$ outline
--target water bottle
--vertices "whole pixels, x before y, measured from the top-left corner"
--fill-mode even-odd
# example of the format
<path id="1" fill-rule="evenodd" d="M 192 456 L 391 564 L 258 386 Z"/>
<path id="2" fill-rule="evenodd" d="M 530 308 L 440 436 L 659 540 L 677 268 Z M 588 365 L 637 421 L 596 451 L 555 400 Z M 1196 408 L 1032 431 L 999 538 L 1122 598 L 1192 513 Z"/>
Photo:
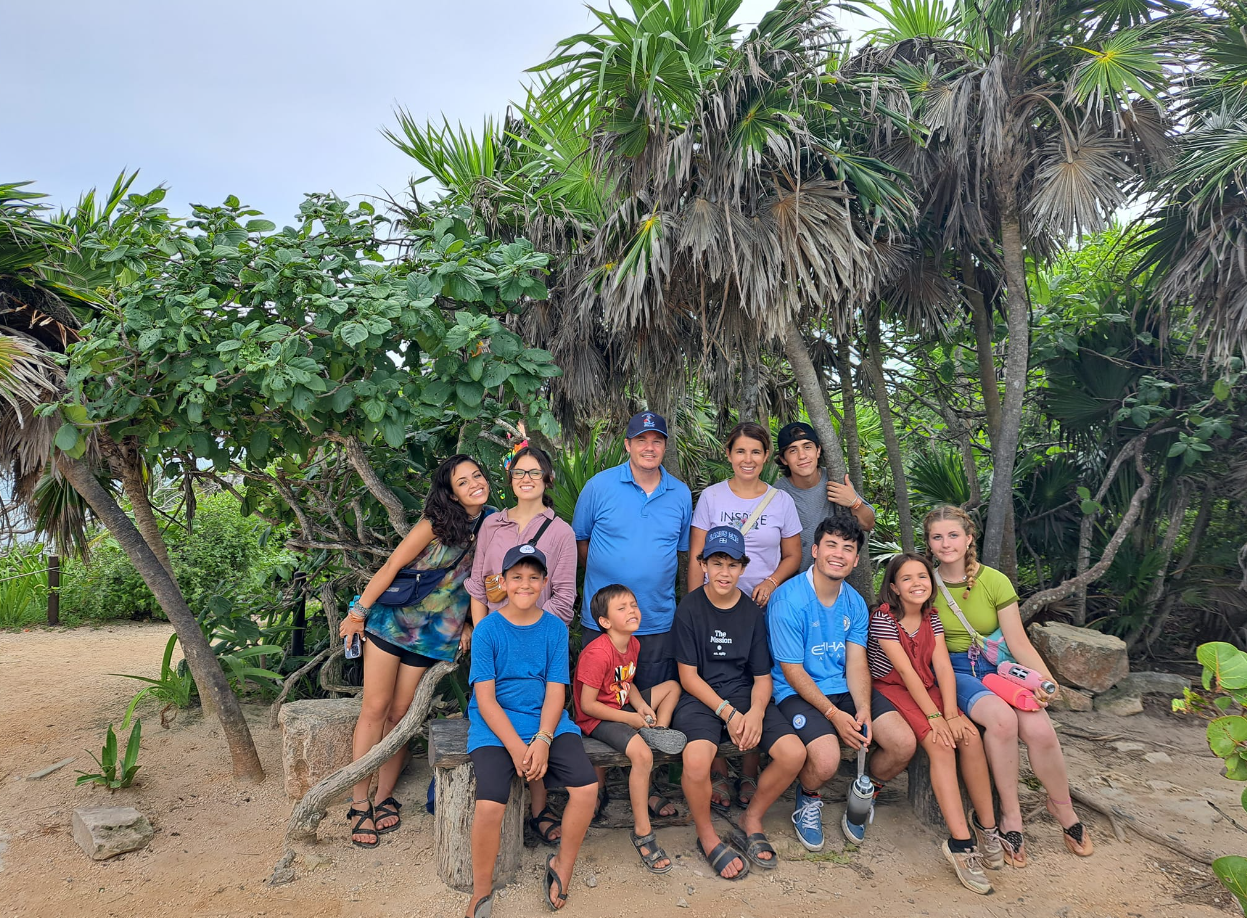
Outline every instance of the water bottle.
<path id="1" fill-rule="evenodd" d="M 873 821 L 874 785 L 867 773 L 865 767 L 867 748 L 864 743 L 857 751 L 857 776 L 849 789 L 846 811 L 846 821 L 854 825 L 863 826 L 869 821 Z"/>
<path id="2" fill-rule="evenodd" d="M 1033 691 L 1041 691 L 1049 695 L 1055 693 L 1057 686 L 1052 682 L 1043 678 L 1039 672 L 1020 665 L 1016 663 L 1002 662 L 998 668 L 998 674 L 1009 681 Z"/>

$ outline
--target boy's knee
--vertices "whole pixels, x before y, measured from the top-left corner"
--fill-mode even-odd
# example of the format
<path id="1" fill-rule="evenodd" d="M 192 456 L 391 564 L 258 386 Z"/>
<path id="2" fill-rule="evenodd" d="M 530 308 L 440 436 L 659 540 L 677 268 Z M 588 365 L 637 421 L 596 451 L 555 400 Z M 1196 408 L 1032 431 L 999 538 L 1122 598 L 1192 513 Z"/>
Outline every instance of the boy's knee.
<path id="1" fill-rule="evenodd" d="M 694 757 L 686 757 L 683 762 L 682 774 L 686 779 L 698 782 L 709 781 L 712 759 L 698 756 Z"/>
<path id="2" fill-rule="evenodd" d="M 770 747 L 769 754 L 772 760 L 788 770 L 798 770 L 805 764 L 807 757 L 807 751 L 803 742 L 795 735 L 789 735 L 781 738 Z"/>
<path id="3" fill-rule="evenodd" d="M 806 755 L 805 766 L 812 771 L 823 783 L 833 777 L 840 766 L 841 754 L 838 738 L 834 735 L 827 735 L 816 739 L 805 747 Z"/>
<path id="4" fill-rule="evenodd" d="M 479 823 L 489 825 L 494 823 L 501 824 L 506 808 L 506 804 L 478 798 L 475 805 L 474 820 Z"/>
<path id="5" fill-rule="evenodd" d="M 648 745 L 640 736 L 636 736 L 628 744 L 626 753 L 633 768 L 648 770 L 652 768 L 653 762 L 653 754 Z"/>
<path id="6" fill-rule="evenodd" d="M 595 781 L 594 783 L 577 787 L 567 788 L 570 803 L 596 805 L 598 785 Z"/>

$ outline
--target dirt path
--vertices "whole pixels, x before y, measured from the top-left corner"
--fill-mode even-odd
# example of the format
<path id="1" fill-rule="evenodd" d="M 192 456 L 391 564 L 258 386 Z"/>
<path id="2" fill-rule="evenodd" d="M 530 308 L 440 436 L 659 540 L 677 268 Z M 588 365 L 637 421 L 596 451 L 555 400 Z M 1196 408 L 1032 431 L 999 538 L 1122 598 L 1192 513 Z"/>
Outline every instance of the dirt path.
<path id="1" fill-rule="evenodd" d="M 339 812 L 321 828 L 321 852 L 328 860 L 287 886 L 270 889 L 263 884 L 279 854 L 283 827 L 291 805 L 281 790 L 279 736 L 267 729 L 264 709 L 248 711 L 269 780 L 259 788 L 237 788 L 228 777 L 228 759 L 217 726 L 185 714 L 163 731 L 152 708 L 146 709 L 139 780 L 134 787 L 111 796 L 97 788 L 74 788 L 74 771 L 93 764 L 85 748 L 99 749 L 107 723 L 119 721 L 138 684 L 107 673 L 155 674 L 168 632 L 167 626 L 125 624 L 101 629 L 0 633 L 0 916 L 84 916 L 220 918 L 227 916 L 462 916 L 467 897 L 447 890 L 435 877 L 431 818 L 419 806 L 428 777 L 424 763 L 413 764 L 398 791 L 407 802 L 405 827 L 372 852 L 352 849 Z M 939 835 L 918 827 L 904 803 L 903 780 L 890 789 L 860 853 L 806 856 L 787 827 L 788 807 L 777 803 L 766 825 L 785 861 L 777 871 L 732 884 L 714 880 L 696 852 L 692 827 L 668 828 L 659 835 L 678 867 L 663 878 L 644 874 L 623 830 L 592 829 L 573 882 L 569 916 L 611 918 L 631 914 L 685 916 L 866 915 L 998 918 L 1208 918 L 1238 913 L 1209 871 L 1141 838 L 1118 843 L 1101 817 L 1086 815 L 1098 848 L 1095 857 L 1082 861 L 1066 853 L 1055 823 L 1038 815 L 1028 825 L 1029 869 L 991 874 L 998 891 L 984 900 L 958 887 L 937 851 Z M 1130 719 L 1060 714 L 1063 727 L 1096 736 L 1121 734 L 1110 741 L 1065 740 L 1075 783 L 1111 799 L 1193 847 L 1228 853 L 1247 851 L 1247 840 L 1206 804 L 1206 798 L 1238 815 L 1240 786 L 1220 778 L 1220 764 L 1205 749 L 1202 725 L 1180 721 L 1158 709 Z M 158 834 L 148 848 L 103 863 L 90 862 L 73 842 L 69 823 L 74 806 L 107 803 L 132 804 L 147 814 Z M 499 894 L 495 914 L 502 918 L 546 914 L 540 903 L 541 850 L 526 850 L 520 880 Z M 72 755 L 76 761 L 47 778 L 30 781 L 25 776 Z M 833 843 L 840 806 L 829 804 L 824 820 Z M 841 801 L 844 778 L 833 787 Z"/>

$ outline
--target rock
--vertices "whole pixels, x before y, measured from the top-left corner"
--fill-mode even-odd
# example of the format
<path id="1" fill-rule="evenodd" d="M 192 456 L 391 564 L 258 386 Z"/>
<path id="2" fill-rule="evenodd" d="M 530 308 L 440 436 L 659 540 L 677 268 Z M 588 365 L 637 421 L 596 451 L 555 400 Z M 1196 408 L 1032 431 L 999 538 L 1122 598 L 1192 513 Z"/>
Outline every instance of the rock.
<path id="1" fill-rule="evenodd" d="M 1066 685 L 1061 685 L 1058 694 L 1050 703 L 1049 711 L 1082 712 L 1090 712 L 1093 708 L 1093 703 L 1091 695 Z"/>
<path id="2" fill-rule="evenodd" d="M 1120 753 L 1130 753 L 1141 752 L 1146 748 L 1145 744 L 1131 741 L 1118 741 L 1112 743 L 1113 748 Z"/>
<path id="3" fill-rule="evenodd" d="M 74 839 L 93 860 L 104 860 L 126 852 L 146 847 L 154 835 L 154 830 L 146 818 L 137 810 L 132 807 L 116 806 L 77 807 L 73 812 L 72 825 Z"/>
<path id="4" fill-rule="evenodd" d="M 1129 674 L 1129 666 L 1126 643 L 1119 638 L 1093 630 L 1055 622 L 1041 625 L 1032 626 L 1029 632 L 1032 642 L 1047 663 L 1052 674 L 1059 682 L 1079 687 L 1098 694 L 1111 688 Z"/>
<path id="5" fill-rule="evenodd" d="M 1115 687 L 1137 694 L 1161 694 L 1170 697 L 1182 697 L 1185 689 L 1191 686 L 1191 680 L 1187 677 L 1179 674 L 1149 671 L 1131 672 Z"/>
<path id="6" fill-rule="evenodd" d="M 352 761 L 352 736 L 360 708 L 360 698 L 353 697 L 340 699 L 319 699 L 288 702 L 280 709 L 279 720 L 283 733 L 282 758 L 285 792 L 293 799 L 301 799 L 310 788 Z"/>
<path id="7" fill-rule="evenodd" d="M 690 908 L 689 904 L 684 897 L 678 897 L 676 905 L 680 908 Z"/>
<path id="8" fill-rule="evenodd" d="M 1128 716 L 1142 713 L 1143 709 L 1142 698 L 1140 694 L 1120 690 L 1115 688 L 1094 698 L 1094 711 L 1119 716 Z"/>
<path id="9" fill-rule="evenodd" d="M 1155 751 L 1144 754 L 1143 759 L 1152 764 L 1168 764 L 1172 762 L 1171 757 L 1166 753 L 1162 751 Z"/>
<path id="10" fill-rule="evenodd" d="M 594 888 L 597 886 L 598 882 L 596 874 L 590 873 L 584 879 L 585 885 L 590 888 Z"/>

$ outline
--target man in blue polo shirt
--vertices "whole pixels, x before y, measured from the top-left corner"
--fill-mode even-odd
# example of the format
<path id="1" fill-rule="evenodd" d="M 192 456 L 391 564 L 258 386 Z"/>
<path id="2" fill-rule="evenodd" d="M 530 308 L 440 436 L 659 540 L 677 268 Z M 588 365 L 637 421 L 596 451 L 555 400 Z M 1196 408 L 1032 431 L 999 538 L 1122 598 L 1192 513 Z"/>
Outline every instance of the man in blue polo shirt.
<path id="1" fill-rule="evenodd" d="M 629 461 L 595 475 L 584 487 L 576 504 L 572 526 L 578 545 L 579 560 L 585 569 L 582 599 L 583 644 L 601 634 L 589 611 L 591 599 L 600 588 L 613 583 L 621 583 L 634 593 L 643 617 L 636 636 L 641 644 L 634 685 L 642 690 L 677 677 L 669 635 L 676 608 L 675 589 L 679 552 L 688 552 L 692 507 L 690 488 L 663 469 L 668 427 L 660 415 L 646 410 L 633 416 L 626 429 L 625 443 Z"/>
<path id="2" fill-rule="evenodd" d="M 793 821 L 802 844 L 814 852 L 823 848 L 820 789 L 839 769 L 841 742 L 853 752 L 873 741 L 879 746 L 869 761 L 869 772 L 877 789 L 905 768 L 916 749 L 916 737 L 901 715 L 879 692 L 873 692 L 867 657 L 869 613 L 863 598 L 845 579 L 856 566 L 866 537 L 856 518 L 845 514 L 827 517 L 817 527 L 813 536 L 812 567 L 782 583 L 773 593 L 767 607 L 768 638 L 773 660 L 773 697 L 778 708 L 807 746 L 807 761 L 798 776 Z M 867 826 L 847 822 L 847 810 L 840 827 L 848 843 L 860 846 Z"/>

